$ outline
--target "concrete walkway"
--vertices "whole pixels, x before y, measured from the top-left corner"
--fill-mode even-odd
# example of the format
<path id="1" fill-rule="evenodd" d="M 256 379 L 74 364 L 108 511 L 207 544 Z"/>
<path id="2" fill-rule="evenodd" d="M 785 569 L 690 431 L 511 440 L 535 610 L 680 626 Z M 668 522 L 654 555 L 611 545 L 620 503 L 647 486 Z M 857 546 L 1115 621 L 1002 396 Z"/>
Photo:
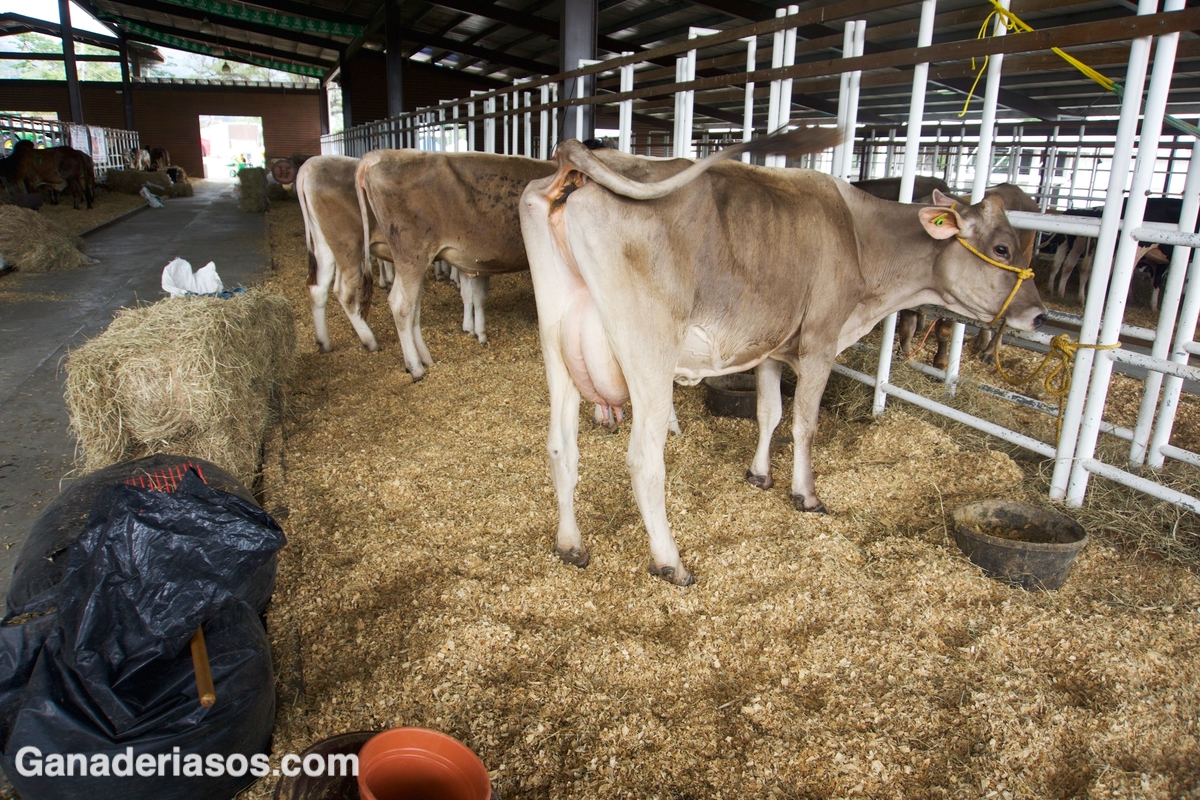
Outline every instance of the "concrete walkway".
<path id="1" fill-rule="evenodd" d="M 164 209 L 149 209 L 87 237 L 90 255 L 102 263 L 75 271 L 40 274 L 11 274 L 0 278 L 0 291 L 29 297 L 0 302 L 0 598 L 7 593 L 12 568 L 27 531 L 42 510 L 70 481 L 75 444 L 68 433 L 60 364 L 67 351 L 104 330 L 119 308 L 156 301 L 165 296 L 160 285 L 162 268 L 174 257 L 183 257 L 197 268 L 212 260 L 227 287 L 259 281 L 270 272 L 263 215 L 240 212 L 230 183 L 200 182 L 193 198 L 168 199 Z"/>

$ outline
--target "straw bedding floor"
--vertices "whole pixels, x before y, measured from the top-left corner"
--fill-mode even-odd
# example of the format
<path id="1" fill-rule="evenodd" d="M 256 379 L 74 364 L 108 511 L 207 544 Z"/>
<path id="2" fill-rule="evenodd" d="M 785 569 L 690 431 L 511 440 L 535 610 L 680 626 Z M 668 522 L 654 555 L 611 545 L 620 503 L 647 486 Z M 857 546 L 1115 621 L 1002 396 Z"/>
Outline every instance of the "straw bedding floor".
<path id="1" fill-rule="evenodd" d="M 699 389 L 676 388 L 675 398 L 684 434 L 667 442 L 668 514 L 697 585 L 683 590 L 647 576 L 648 548 L 623 461 L 628 431 L 611 434 L 582 425 L 578 515 L 594 559 L 586 571 L 562 565 L 551 552 L 557 513 L 544 446 L 548 410 L 529 275 L 497 277 L 488 304 L 489 347 L 459 332 L 461 304 L 454 288 L 429 282 L 422 325 L 436 364 L 419 385 L 405 374 L 386 306 L 378 302 L 369 319 L 384 350 L 365 354 L 336 304 L 328 310 L 335 352 L 317 354 L 304 284 L 307 267 L 298 208 L 278 205 L 269 214 L 276 288 L 289 296 L 299 328 L 299 367 L 283 425 L 266 448 L 265 505 L 281 516 L 288 535 L 269 623 L 279 675 L 276 753 L 296 752 L 333 733 L 398 725 L 426 725 L 458 736 L 482 756 L 499 796 L 507 798 L 1094 797 L 1177 797 L 1200 792 L 1200 580 L 1196 575 L 1196 518 L 1119 494 L 1107 512 L 1082 517 L 1095 534 L 1062 591 L 1026 594 L 982 577 L 947 539 L 947 511 L 964 502 L 998 496 L 1044 503 L 1039 464 L 980 437 L 958 437 L 899 405 L 872 423 L 859 389 L 832 385 L 815 451 L 819 490 L 833 513 L 824 517 L 795 513 L 784 486 L 763 493 L 741 480 L 754 446 L 754 423 L 707 416 Z M 777 444 L 776 475 L 790 475 L 791 446 Z M 1139 545 L 1143 537 L 1179 539 L 1176 549 Z M 274 782 L 267 778 L 246 793 L 268 798 Z"/>
<path id="2" fill-rule="evenodd" d="M 146 200 L 135 194 L 124 194 L 113 192 L 101 191 L 96 194 L 93 209 L 88 209 L 82 206 L 78 209 L 72 208 L 71 198 L 65 194 L 57 207 L 45 203 L 39 212 L 61 229 L 73 235 L 77 235 L 146 204 Z"/>

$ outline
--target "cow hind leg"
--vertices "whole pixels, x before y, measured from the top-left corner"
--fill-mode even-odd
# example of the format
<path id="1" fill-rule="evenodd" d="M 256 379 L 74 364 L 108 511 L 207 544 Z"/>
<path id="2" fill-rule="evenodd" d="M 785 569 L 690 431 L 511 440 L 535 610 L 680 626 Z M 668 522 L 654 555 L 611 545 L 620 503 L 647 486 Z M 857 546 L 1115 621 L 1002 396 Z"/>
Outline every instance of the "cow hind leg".
<path id="1" fill-rule="evenodd" d="M 379 351 L 379 345 L 364 316 L 369 310 L 373 289 L 372 274 L 368 271 L 362 274 L 359 284 L 355 286 L 349 281 L 341 281 L 337 289 L 338 299 L 364 348 L 370 352 Z"/>
<path id="2" fill-rule="evenodd" d="M 812 447 L 816 433 L 820 400 L 832 366 L 834 352 L 827 355 L 808 355 L 801 358 L 795 366 L 797 383 L 795 391 L 793 429 L 794 455 L 792 493 L 793 502 L 798 510 L 809 512 L 826 513 L 826 507 L 816 493 L 814 473 L 812 463 Z"/>
<path id="3" fill-rule="evenodd" d="M 417 342 L 419 335 L 419 303 L 424 270 L 419 270 L 411 265 L 397 265 L 396 277 L 388 296 L 388 301 L 402 349 L 405 368 L 416 382 L 424 378 L 426 373 L 425 364 Z"/>
<path id="4" fill-rule="evenodd" d="M 326 322 L 326 310 L 332 277 L 322 266 L 319 260 L 314 253 L 309 252 L 309 272 L 307 281 L 316 342 L 320 351 L 327 354 L 332 349 Z"/>
<path id="5" fill-rule="evenodd" d="M 559 522 L 556 536 L 555 553 L 564 563 L 583 568 L 590 563 L 590 555 L 582 540 L 574 510 L 574 493 L 578 480 L 579 450 L 578 446 L 580 393 L 570 376 L 561 351 L 551 336 L 543 336 L 544 352 L 550 400 L 550 422 L 547 447 L 558 504 Z"/>
<path id="6" fill-rule="evenodd" d="M 641 381 L 629 379 L 632 405 L 636 412 L 633 417 L 626 461 L 631 476 L 634 495 L 649 535 L 652 560 L 648 572 L 678 586 L 688 586 L 696 581 L 681 561 L 666 515 L 665 491 L 666 473 L 664 454 L 672 400 L 672 383 L 670 375 L 658 376 L 645 375 Z"/>
<path id="7" fill-rule="evenodd" d="M 770 452 L 771 439 L 775 430 L 782 418 L 782 401 L 780 387 L 783 362 L 768 358 L 755 369 L 757 394 L 756 411 L 758 431 L 758 441 L 753 461 L 745 475 L 747 482 L 766 491 L 774 486 L 771 469 Z"/>

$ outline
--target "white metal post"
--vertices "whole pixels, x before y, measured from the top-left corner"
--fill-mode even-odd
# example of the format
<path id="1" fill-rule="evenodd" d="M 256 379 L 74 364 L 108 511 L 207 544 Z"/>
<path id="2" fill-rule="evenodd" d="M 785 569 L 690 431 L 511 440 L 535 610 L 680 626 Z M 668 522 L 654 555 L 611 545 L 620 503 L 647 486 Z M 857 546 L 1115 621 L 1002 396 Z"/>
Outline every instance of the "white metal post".
<path id="1" fill-rule="evenodd" d="M 539 139 L 538 158 L 545 161 L 549 155 L 549 148 L 550 132 L 548 128 L 549 124 L 549 112 L 544 107 L 539 113 Z M 549 103 L 549 84 L 543 84 L 540 88 L 540 104 L 544 106 Z"/>
<path id="2" fill-rule="evenodd" d="M 524 130 L 525 150 L 524 154 L 528 157 L 533 157 L 532 116 L 531 112 L 527 111 L 524 115 Z M 532 92 L 524 92 L 524 105 L 527 110 L 532 107 Z"/>
<path id="3" fill-rule="evenodd" d="M 923 61 L 915 66 L 909 112 L 905 156 L 899 195 L 899 202 L 908 203 L 912 201 L 917 165 L 929 64 Z M 877 416 L 885 410 L 886 394 L 882 387 L 889 381 L 897 317 L 894 312 L 885 318 L 883 325 L 872 413 Z M 928 47 L 932 41 L 937 0 L 923 0 L 917 44 L 918 48 Z"/>
<path id="4" fill-rule="evenodd" d="M 782 85 L 782 80 L 775 79 L 770 82 L 770 91 L 768 109 L 767 134 L 769 135 L 775 132 Z M 772 60 L 771 65 L 772 69 L 779 69 L 783 64 L 785 33 L 782 29 L 774 32 L 772 42 Z M 776 13 L 776 19 L 785 16 L 787 12 L 786 8 L 777 8 Z M 765 163 L 770 166 L 774 161 L 769 156 Z"/>
<path id="5" fill-rule="evenodd" d="M 1003 61 L 1003 54 L 996 54 L 989 58 L 984 100 L 980 124 L 980 132 L 971 197 L 972 205 L 982 200 L 990 179 L 995 131 L 995 124 Z M 955 322 L 952 331 L 945 381 L 946 390 L 951 396 L 955 393 L 960 373 L 965 327 L 961 322 Z M 1004 36 L 1007 30 L 1004 20 L 998 16 L 995 22 L 994 36 Z M 1011 0 L 999 0 L 1002 7 L 1007 10 Z"/>
<path id="6" fill-rule="evenodd" d="M 576 124 L 575 129 L 577 138 L 582 138 L 582 133 L 584 129 L 584 120 L 585 116 L 583 104 L 576 106 Z M 586 97 L 585 85 L 586 81 L 585 77 L 581 76 L 576 78 L 576 96 L 578 100 Z M 578 64 L 579 69 L 599 63 L 597 60 L 579 59 Z"/>
<path id="7" fill-rule="evenodd" d="M 862 71 L 856 70 L 850 74 L 845 135 L 847 140 L 843 150 L 843 165 L 840 176 L 849 181 L 852 167 L 860 88 Z M 852 54 L 855 58 L 864 54 L 866 20 L 857 20 L 853 23 L 853 47 Z"/>
<path id="8" fill-rule="evenodd" d="M 503 111 L 502 138 L 503 146 L 502 153 L 506 155 L 510 154 L 509 126 L 510 120 L 510 94 L 503 94 Z"/>
<path id="9" fill-rule="evenodd" d="M 468 149 L 475 152 L 476 146 L 476 137 L 475 132 L 476 122 L 473 120 L 468 123 Z M 474 117 L 476 112 L 476 104 L 473 100 L 468 102 L 467 106 L 468 112 L 468 117 Z M 474 90 L 470 93 L 472 97 L 481 92 Z"/>
<path id="10" fill-rule="evenodd" d="M 620 101 L 619 110 L 619 135 L 618 148 L 623 152 L 632 153 L 632 125 L 633 99 Z M 623 93 L 632 91 L 634 87 L 634 63 L 620 67 L 620 91 Z M 632 55 L 632 51 L 621 52 L 622 57 Z"/>
<path id="11" fill-rule="evenodd" d="M 752 139 L 753 131 L 754 91 L 754 81 L 748 81 L 745 85 L 744 116 L 742 142 L 748 142 Z M 747 43 L 747 59 L 746 73 L 753 73 L 756 68 L 756 59 L 757 37 L 752 36 L 740 40 Z M 741 160 L 746 163 L 750 163 L 751 157 L 750 153 L 742 153 Z"/>
<path id="12" fill-rule="evenodd" d="M 1178 246 L 1173 251 L 1165 282 L 1159 298 L 1159 320 L 1150 353 L 1152 357 L 1166 359 L 1172 355 L 1175 326 L 1180 309 L 1180 301 L 1192 251 Z M 1129 461 L 1132 467 L 1146 462 L 1147 447 L 1155 419 L 1163 377 L 1159 371 L 1148 371 L 1146 378 L 1138 418 L 1134 428 Z M 1200 201 L 1200 153 L 1195 153 L 1189 161 L 1179 222 L 1182 231 L 1195 231 Z M 1195 330 L 1194 322 L 1192 328 L 1184 329 L 1190 336 Z"/>
<path id="13" fill-rule="evenodd" d="M 493 116 L 484 120 L 484 152 L 491 153 L 495 153 L 496 125 L 496 121 Z M 484 114 L 494 114 L 496 109 L 496 98 L 492 97 L 484 100 Z"/>
<path id="14" fill-rule="evenodd" d="M 774 131 L 782 131 L 786 130 L 791 114 L 793 79 L 787 78 L 781 81 L 774 125 Z M 783 66 L 788 67 L 794 66 L 796 46 L 797 32 L 795 28 L 790 28 L 785 31 Z M 786 156 L 779 154 L 768 156 L 766 164 L 781 167 L 786 167 L 787 161 Z M 786 10 L 788 15 L 798 14 L 799 9 L 798 5 L 789 5 Z"/>
<path id="15" fill-rule="evenodd" d="M 847 130 L 846 125 L 849 113 L 849 101 L 850 73 L 844 70 L 840 75 L 837 123 L 838 128 L 843 131 Z M 842 53 L 844 58 L 851 58 L 854 54 L 854 33 L 855 27 L 853 21 L 846 21 L 845 26 Z M 835 146 L 831 174 L 837 177 L 843 177 L 841 170 L 844 160 L 844 151 L 847 145 L 842 143 Z M 849 146 L 853 146 L 852 140 Z"/>
<path id="16" fill-rule="evenodd" d="M 551 139 L 550 146 L 550 151 L 553 152 L 556 148 L 558 142 L 557 138 L 558 128 L 558 107 L 551 109 L 551 118 L 550 135 Z M 559 83 L 553 83 L 550 88 L 551 102 L 557 102 L 559 99 Z"/>
<path id="17" fill-rule="evenodd" d="M 1169 357 L 1171 361 L 1180 364 L 1188 363 L 1190 354 L 1186 348 L 1193 342 L 1194 333 L 1200 316 L 1200 250 L 1192 251 L 1190 266 L 1190 277 L 1179 313 L 1179 321 L 1172 350 Z M 1150 445 L 1147 462 L 1151 467 L 1161 468 L 1164 462 L 1163 447 L 1169 444 L 1184 378 L 1169 374 L 1164 381 L 1158 415 Z"/>
<path id="18" fill-rule="evenodd" d="M 1138 242 L 1128 233 L 1141 224 L 1146 203 L 1146 193 L 1153 179 L 1159 141 L 1172 77 L 1179 33 L 1159 35 L 1155 49 L 1155 60 L 1144 109 L 1136 164 L 1129 196 L 1125 206 L 1123 232 L 1116 250 L 1098 342 L 1102 344 L 1118 344 L 1129 285 L 1135 265 Z M 1082 505 L 1089 477 L 1085 464 L 1093 457 L 1111 378 L 1113 361 L 1107 351 L 1097 351 L 1093 361 L 1093 370 L 1079 430 L 1076 456 L 1068 483 L 1066 501 L 1071 506 Z M 1183 8 L 1183 0 L 1166 0 L 1165 11 L 1176 11 Z M 1110 183 L 1109 203 L 1120 203 L 1120 195 Z"/>
<path id="19" fill-rule="evenodd" d="M 1141 107 L 1152 37 L 1138 37 L 1131 41 L 1122 103 L 1111 165 L 1109 183 L 1114 192 L 1103 213 L 1094 253 L 1093 263 L 1079 339 L 1082 344 L 1096 344 L 1099 331 L 1105 291 L 1110 275 L 1122 208 L 1121 194 L 1127 179 Z M 1095 353 L 1093 349 L 1085 347 L 1078 350 L 1072 370 L 1072 384 L 1063 408 L 1050 491 L 1051 499 L 1065 499 L 1079 435 L 1079 427 Z M 1151 14 L 1157 11 L 1157 0 L 1139 0 L 1138 15 Z"/>

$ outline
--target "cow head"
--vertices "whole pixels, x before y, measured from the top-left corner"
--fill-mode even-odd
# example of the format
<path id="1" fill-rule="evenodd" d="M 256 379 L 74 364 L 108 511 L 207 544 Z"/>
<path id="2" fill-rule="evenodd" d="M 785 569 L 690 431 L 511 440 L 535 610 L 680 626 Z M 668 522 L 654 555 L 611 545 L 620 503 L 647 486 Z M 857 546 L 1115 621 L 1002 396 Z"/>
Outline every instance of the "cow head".
<path id="1" fill-rule="evenodd" d="M 1021 330 L 1032 330 L 1042 324 L 1045 308 L 1040 299 L 1020 238 L 1007 219 L 1003 202 L 997 196 L 987 196 L 977 205 L 962 205 L 936 190 L 932 193 L 934 205 L 919 209 L 920 220 L 926 232 L 934 239 L 948 241 L 937 257 L 935 270 L 945 307 L 986 321 L 1005 315 L 1008 325 Z"/>

